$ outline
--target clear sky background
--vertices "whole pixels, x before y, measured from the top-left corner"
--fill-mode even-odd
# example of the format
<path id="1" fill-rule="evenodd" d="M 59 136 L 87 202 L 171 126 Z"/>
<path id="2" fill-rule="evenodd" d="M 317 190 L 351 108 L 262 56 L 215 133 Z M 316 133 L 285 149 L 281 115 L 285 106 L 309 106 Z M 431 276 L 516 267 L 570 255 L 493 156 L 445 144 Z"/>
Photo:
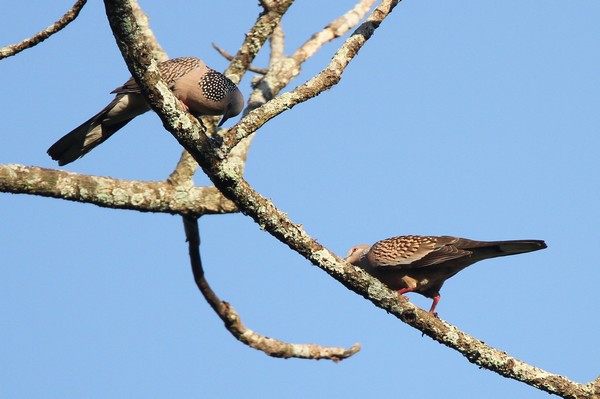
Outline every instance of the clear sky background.
<path id="1" fill-rule="evenodd" d="M 350 246 L 404 234 L 454 235 L 483 240 L 533 238 L 547 240 L 548 250 L 478 263 L 446 283 L 438 309 L 440 317 L 491 345 L 529 363 L 584 383 L 600 375 L 599 321 L 597 304 L 600 183 L 599 135 L 600 3 L 596 1 L 422 1 L 402 1 L 347 69 L 339 86 L 271 121 L 258 132 L 249 154 L 246 176 L 250 183 L 331 250 L 343 256 Z M 193 282 L 180 217 L 109 209 L 34 196 L 0 194 L 0 398 L 249 398 L 419 397 L 547 398 L 547 394 L 479 368 L 354 294 L 239 214 L 200 219 L 206 275 L 217 293 L 235 306 L 250 329 L 290 342 L 345 346 L 361 342 L 362 352 L 342 362 L 272 359 L 235 341 L 201 297 Z M 102 2 L 92 0 L 73 24 L 37 47 L 0 62 L 0 162 L 56 168 L 45 151 L 54 141 L 104 107 L 112 98 L 110 92 L 130 76 L 107 25 Z M 170 56 L 197 56 L 221 72 L 228 63 L 209 46 L 213 41 L 234 54 L 260 10 L 255 1 L 141 1 L 157 37 Z M 128 179 L 161 180 L 170 174 L 182 150 L 153 113 L 138 118 L 89 155 L 63 168 L 70 171 Z M 72 0 L 34 1 L 1 4 L 0 45 L 15 43 L 57 20 L 72 4 Z M 284 20 L 289 54 L 314 33 L 353 5 L 353 1 L 297 1 Z M 340 44 L 338 40 L 309 61 L 293 88 L 320 70 Z M 430 300 L 411 294 L 411 302 L 428 309 Z M 239 85 L 248 96 L 251 73 Z M 256 66 L 266 66 L 266 54 L 261 53 Z"/>

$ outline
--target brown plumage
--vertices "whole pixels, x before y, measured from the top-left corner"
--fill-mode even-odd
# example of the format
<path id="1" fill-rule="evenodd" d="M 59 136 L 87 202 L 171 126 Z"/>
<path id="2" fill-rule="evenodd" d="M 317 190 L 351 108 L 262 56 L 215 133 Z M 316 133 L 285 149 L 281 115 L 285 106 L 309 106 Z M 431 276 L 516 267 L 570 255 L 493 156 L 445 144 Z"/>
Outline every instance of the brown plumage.
<path id="1" fill-rule="evenodd" d="M 197 117 L 204 115 L 223 115 L 219 127 L 229 118 L 237 115 L 243 110 L 244 100 L 242 94 L 234 83 L 222 74 L 207 67 L 203 61 L 193 57 L 186 57 L 173 59 L 157 64 L 163 78 L 175 95 L 188 109 L 190 113 Z M 47 150 L 48 154 L 61 165 L 67 164 L 81 157 L 95 147 L 103 142 L 137 116 L 151 110 L 134 79 L 130 78 L 126 83 L 111 92 L 117 94 L 113 101 L 98 113 L 60 139 Z"/>
<path id="2" fill-rule="evenodd" d="M 345 259 L 349 262 L 362 268 L 367 272 L 380 280 L 391 289 L 396 290 L 401 294 L 408 292 L 416 292 L 434 300 L 430 312 L 434 312 L 440 297 L 439 291 L 446 280 L 470 265 L 484 259 L 530 252 L 546 248 L 545 242 L 541 240 L 519 240 L 484 242 L 449 236 L 420 236 L 410 235 L 389 238 L 378 242 L 371 246 L 367 245 L 359 245 L 350 249 Z"/>

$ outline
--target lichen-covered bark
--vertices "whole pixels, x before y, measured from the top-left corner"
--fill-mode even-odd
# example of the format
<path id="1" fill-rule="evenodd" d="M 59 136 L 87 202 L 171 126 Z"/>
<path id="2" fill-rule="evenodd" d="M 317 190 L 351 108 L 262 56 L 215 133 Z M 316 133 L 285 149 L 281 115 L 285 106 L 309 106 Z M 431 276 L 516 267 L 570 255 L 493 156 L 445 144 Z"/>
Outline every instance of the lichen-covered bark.
<path id="1" fill-rule="evenodd" d="M 280 23 L 281 19 L 293 2 L 293 0 L 275 0 L 271 1 L 261 1 L 264 11 L 246 34 L 246 38 L 239 50 L 224 73 L 227 76 L 236 83 L 238 83 L 250 66 L 254 59 L 274 30 Z"/>
<path id="2" fill-rule="evenodd" d="M 157 212 L 175 214 L 185 214 L 196 215 L 230 213 L 238 211 L 236 206 L 222 195 L 215 187 L 196 187 L 189 185 L 173 185 L 166 181 L 155 182 L 126 180 L 80 174 L 57 170 L 19 165 L 0 165 L 0 191 L 4 192 L 28 194 L 94 204 L 102 207 L 118 209 L 128 209 L 146 212 Z"/>

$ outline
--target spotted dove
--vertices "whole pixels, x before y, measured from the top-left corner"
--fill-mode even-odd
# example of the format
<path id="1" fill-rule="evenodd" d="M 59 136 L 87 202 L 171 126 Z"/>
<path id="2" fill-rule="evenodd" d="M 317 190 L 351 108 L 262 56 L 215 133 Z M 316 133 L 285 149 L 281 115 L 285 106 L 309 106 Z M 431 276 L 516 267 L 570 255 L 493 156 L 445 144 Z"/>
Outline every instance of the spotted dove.
<path id="1" fill-rule="evenodd" d="M 491 258 L 529 252 L 546 248 L 545 242 L 541 240 L 517 240 L 484 242 L 449 236 L 422 236 L 410 235 L 393 237 L 379 241 L 373 245 L 359 245 L 350 249 L 345 259 L 352 264 L 360 267 L 387 285 L 390 289 L 397 290 L 400 295 L 409 292 L 415 292 L 434 300 L 429 312 L 433 313 L 440 299 L 440 289 L 445 281 L 463 269 L 481 260 Z"/>
<path id="2" fill-rule="evenodd" d="M 219 127 L 228 119 L 239 114 L 243 108 L 244 102 L 243 96 L 235 84 L 222 74 L 207 67 L 203 61 L 193 57 L 186 57 L 172 59 L 158 64 L 162 77 L 174 94 L 194 116 L 198 117 L 204 115 L 223 115 L 219 123 Z M 113 101 L 97 114 L 67 134 L 50 147 L 47 152 L 61 166 L 69 163 L 81 157 L 95 147 L 103 142 L 137 116 L 151 110 L 134 79 L 130 78 L 126 83 L 111 92 L 117 95 Z"/>

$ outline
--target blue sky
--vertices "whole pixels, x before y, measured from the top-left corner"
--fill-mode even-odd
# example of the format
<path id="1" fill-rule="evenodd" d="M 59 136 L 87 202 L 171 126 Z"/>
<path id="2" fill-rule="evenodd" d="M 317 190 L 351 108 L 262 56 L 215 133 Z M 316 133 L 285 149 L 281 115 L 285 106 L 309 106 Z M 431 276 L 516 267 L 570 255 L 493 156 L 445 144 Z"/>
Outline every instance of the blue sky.
<path id="1" fill-rule="evenodd" d="M 596 297 L 600 273 L 595 254 L 600 216 L 599 68 L 600 6 L 597 2 L 545 2 L 405 1 L 399 5 L 347 69 L 339 86 L 269 122 L 257 135 L 249 154 L 246 176 L 249 182 L 328 248 L 342 256 L 350 246 L 403 234 L 447 234 L 485 240 L 531 238 L 546 239 L 548 250 L 478 263 L 446 283 L 438 309 L 440 317 L 491 345 L 531 364 L 585 383 L 600 375 Z M 272 398 L 405 396 L 420 397 L 546 398 L 547 394 L 480 369 L 351 292 L 259 228 L 245 215 L 209 216 L 200 219 L 206 275 L 217 293 L 236 307 L 248 328 L 291 342 L 346 346 L 361 342 L 363 350 L 343 363 L 272 359 L 235 341 L 199 295 L 192 280 L 181 221 L 178 217 L 122 211 L 32 196 L 0 194 L 0 296 L 0 398 L 202 397 L 219 398 L 257 397 Z M 0 162 L 57 167 L 44 151 L 57 139 L 98 111 L 113 98 L 109 93 L 129 77 L 109 29 L 101 2 L 90 2 L 72 25 L 37 47 L 0 62 L 0 80 L 3 90 L 0 129 Z M 172 2 L 141 2 L 161 43 L 170 56 L 198 56 L 219 71 L 227 64 L 209 45 L 214 41 L 233 54 L 259 11 L 256 2 Z M 181 151 L 155 115 L 148 112 L 66 170 L 128 179 L 159 180 L 169 175 Z M 17 42 L 59 18 L 72 1 L 35 2 L 2 4 L 1 45 Z M 284 20 L 289 54 L 316 31 L 353 5 L 349 2 L 297 2 Z M 336 49 L 336 41 L 308 62 L 292 88 L 322 69 Z M 411 302 L 428 309 L 430 301 L 412 294 Z M 251 73 L 239 85 L 247 96 Z M 264 67 L 267 55 L 261 53 L 256 64 Z"/>

